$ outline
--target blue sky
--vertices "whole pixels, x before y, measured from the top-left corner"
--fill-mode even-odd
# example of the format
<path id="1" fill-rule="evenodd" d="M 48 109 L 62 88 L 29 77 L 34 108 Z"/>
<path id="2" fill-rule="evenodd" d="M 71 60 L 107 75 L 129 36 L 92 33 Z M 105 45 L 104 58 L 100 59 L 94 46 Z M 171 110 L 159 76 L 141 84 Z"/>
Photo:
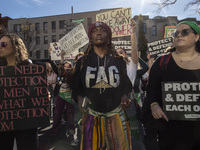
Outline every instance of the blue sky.
<path id="1" fill-rule="evenodd" d="M 144 15 L 149 15 L 150 18 L 152 18 L 159 15 L 160 16 L 177 16 L 179 20 L 190 17 L 195 18 L 200 21 L 200 15 L 196 14 L 195 15 L 192 6 L 189 10 L 185 11 L 183 10 L 185 5 L 187 4 L 189 0 L 178 0 L 178 2 L 174 5 L 170 6 L 167 8 L 162 10 L 161 13 L 157 14 L 155 13 L 156 7 L 151 4 L 154 2 L 158 2 L 161 0 L 3 0 L 1 3 L 0 12 L 3 16 L 1 17 L 8 16 L 14 19 L 17 18 L 25 18 L 23 17 L 30 18 L 47 16 L 56 15 L 67 14 L 71 13 L 71 6 L 73 6 L 74 12 L 75 13 L 82 12 L 93 11 L 101 9 L 116 8 L 121 7 L 125 8 L 130 7 L 132 8 L 132 16 L 141 14 Z"/>

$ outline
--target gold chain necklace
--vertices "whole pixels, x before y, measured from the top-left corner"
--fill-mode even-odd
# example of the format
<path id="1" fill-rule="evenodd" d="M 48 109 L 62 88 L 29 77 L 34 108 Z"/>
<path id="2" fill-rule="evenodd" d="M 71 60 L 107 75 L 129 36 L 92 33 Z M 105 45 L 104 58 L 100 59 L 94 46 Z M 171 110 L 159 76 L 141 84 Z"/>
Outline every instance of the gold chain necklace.
<path id="1" fill-rule="evenodd" d="M 190 60 L 186 61 L 182 60 L 177 53 L 176 54 L 178 57 L 181 63 L 184 62 L 190 62 L 196 59 L 200 54 L 198 52 L 197 56 L 196 56 Z"/>

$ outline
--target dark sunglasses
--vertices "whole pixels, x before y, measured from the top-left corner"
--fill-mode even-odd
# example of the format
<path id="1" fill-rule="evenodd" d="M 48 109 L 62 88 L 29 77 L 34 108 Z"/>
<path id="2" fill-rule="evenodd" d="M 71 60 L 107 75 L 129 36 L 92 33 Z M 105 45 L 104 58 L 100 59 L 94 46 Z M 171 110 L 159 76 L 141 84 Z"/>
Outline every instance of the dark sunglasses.
<path id="1" fill-rule="evenodd" d="M 120 49 L 119 54 L 123 54 L 123 50 L 121 50 Z"/>
<path id="2" fill-rule="evenodd" d="M 174 32 L 172 33 L 174 34 L 172 34 L 174 38 L 177 38 L 179 34 L 179 32 L 182 36 L 186 36 L 189 35 L 190 32 L 195 33 L 191 30 L 193 29 L 184 29 L 180 31 L 178 31 L 178 30 Z"/>
<path id="3" fill-rule="evenodd" d="M 8 47 L 7 46 L 7 43 L 5 42 L 0 42 L 0 46 L 4 48 Z"/>

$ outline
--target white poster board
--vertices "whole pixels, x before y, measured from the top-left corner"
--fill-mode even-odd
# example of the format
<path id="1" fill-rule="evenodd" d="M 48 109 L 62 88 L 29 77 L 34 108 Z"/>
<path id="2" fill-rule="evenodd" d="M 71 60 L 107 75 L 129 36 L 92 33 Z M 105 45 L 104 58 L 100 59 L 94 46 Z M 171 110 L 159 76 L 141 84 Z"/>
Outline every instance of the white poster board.
<path id="1" fill-rule="evenodd" d="M 112 37 L 116 37 L 127 36 L 131 35 L 132 31 L 131 26 L 131 19 L 132 17 L 131 12 L 131 8 L 124 8 L 120 9 L 116 9 L 111 11 L 104 12 L 96 15 L 96 21 L 100 21 L 106 23 L 111 28 L 112 32 Z"/>
<path id="2" fill-rule="evenodd" d="M 62 38 L 58 41 L 60 43 L 61 47 L 61 49 L 65 51 L 66 53 L 65 59 L 71 59 L 75 57 L 79 52 L 79 49 L 85 45 L 89 42 L 89 39 L 82 23 L 77 26 L 77 27 L 72 30 Z"/>
<path id="3" fill-rule="evenodd" d="M 165 26 L 165 31 L 164 38 L 165 38 L 173 37 L 172 33 L 173 34 L 174 31 L 175 33 L 176 27 L 177 26 Z"/>
<path id="4" fill-rule="evenodd" d="M 60 60 L 61 59 L 60 55 L 61 51 L 61 46 L 59 42 L 53 42 L 55 43 L 50 43 L 51 53 L 51 60 Z"/>

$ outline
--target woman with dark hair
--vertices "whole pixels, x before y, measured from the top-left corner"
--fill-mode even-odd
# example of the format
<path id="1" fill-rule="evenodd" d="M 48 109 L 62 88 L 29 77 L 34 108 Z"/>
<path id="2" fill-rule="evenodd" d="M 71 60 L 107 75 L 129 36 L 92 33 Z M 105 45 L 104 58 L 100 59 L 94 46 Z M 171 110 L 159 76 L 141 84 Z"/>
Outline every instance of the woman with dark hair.
<path id="1" fill-rule="evenodd" d="M 51 130 L 50 134 L 52 137 L 56 137 L 56 136 L 61 124 L 62 114 L 63 116 L 64 109 L 66 109 L 65 114 L 66 112 L 67 120 L 67 133 L 69 133 L 69 135 L 73 136 L 75 132 L 74 119 L 74 109 L 73 102 L 71 98 L 71 87 L 70 89 L 71 84 L 71 80 L 73 73 L 73 67 L 71 62 L 69 61 L 64 61 L 64 57 L 65 53 L 64 51 L 61 51 L 61 58 L 60 63 L 58 67 L 59 77 L 60 77 L 60 81 L 57 81 L 60 83 L 60 87 L 59 92 L 56 98 L 55 109 L 53 119 L 53 126 Z"/>
<path id="2" fill-rule="evenodd" d="M 84 150 L 93 149 L 118 149 L 129 150 L 131 149 L 130 134 L 130 130 L 128 125 L 126 121 L 126 117 L 124 113 L 123 106 L 126 107 L 130 104 L 130 99 L 128 98 L 132 89 L 132 85 L 127 75 L 126 68 L 126 64 L 121 56 L 117 55 L 116 51 L 111 48 L 111 41 L 112 35 L 110 27 L 106 24 L 102 22 L 96 22 L 91 25 L 89 29 L 88 34 L 90 41 L 88 48 L 85 52 L 83 57 L 80 58 L 77 62 L 73 78 L 72 85 L 73 98 L 78 101 L 79 107 L 84 113 L 81 123 L 83 127 L 82 130 L 82 137 L 80 149 Z"/>
<path id="3" fill-rule="evenodd" d="M 174 85 L 178 83 L 178 84 L 182 85 L 187 82 L 193 84 L 194 82 L 199 83 L 200 81 L 200 55 L 199 51 L 200 49 L 199 45 L 200 35 L 200 28 L 195 22 L 189 21 L 183 21 L 177 25 L 175 33 L 173 34 L 174 38 L 174 46 L 169 54 L 166 56 L 159 57 L 154 63 L 151 68 L 150 73 L 147 91 L 147 97 L 151 104 L 150 106 L 152 114 L 155 119 L 159 119 L 162 124 L 160 129 L 158 132 L 158 139 L 160 150 L 200 150 L 200 131 L 199 110 L 192 115 L 192 119 L 189 110 L 176 108 L 178 102 L 181 105 L 191 106 L 193 105 L 187 102 L 191 101 L 191 97 L 185 97 L 185 100 L 182 99 L 181 104 L 177 96 L 178 94 L 177 89 L 176 91 L 177 86 L 173 89 L 173 93 L 165 90 L 165 93 L 171 98 L 166 105 L 167 98 L 162 98 L 163 93 L 161 83 L 170 83 Z M 160 66 L 162 58 L 168 58 L 168 62 L 164 68 Z M 189 94 L 184 90 L 180 90 L 182 95 Z M 197 102 L 193 101 L 199 108 L 199 97 Z M 195 88 L 193 87 L 190 92 L 195 92 Z M 183 114 L 183 117 L 180 113 L 181 109 Z M 177 94 L 175 97 L 173 94 Z"/>
<path id="4" fill-rule="evenodd" d="M 3 34 L 0 38 L 0 66 L 13 66 L 26 65 L 30 65 L 30 60 L 28 60 L 28 55 L 27 50 L 21 38 L 14 34 L 13 34 L 7 33 L 9 34 Z M 37 148 L 37 128 L 33 128 L 35 129 L 18 130 L 14 131 L 10 131 L 0 132 L 0 149 L 3 150 L 13 150 L 14 138 L 16 138 L 17 146 L 18 150 L 36 150 Z"/>

